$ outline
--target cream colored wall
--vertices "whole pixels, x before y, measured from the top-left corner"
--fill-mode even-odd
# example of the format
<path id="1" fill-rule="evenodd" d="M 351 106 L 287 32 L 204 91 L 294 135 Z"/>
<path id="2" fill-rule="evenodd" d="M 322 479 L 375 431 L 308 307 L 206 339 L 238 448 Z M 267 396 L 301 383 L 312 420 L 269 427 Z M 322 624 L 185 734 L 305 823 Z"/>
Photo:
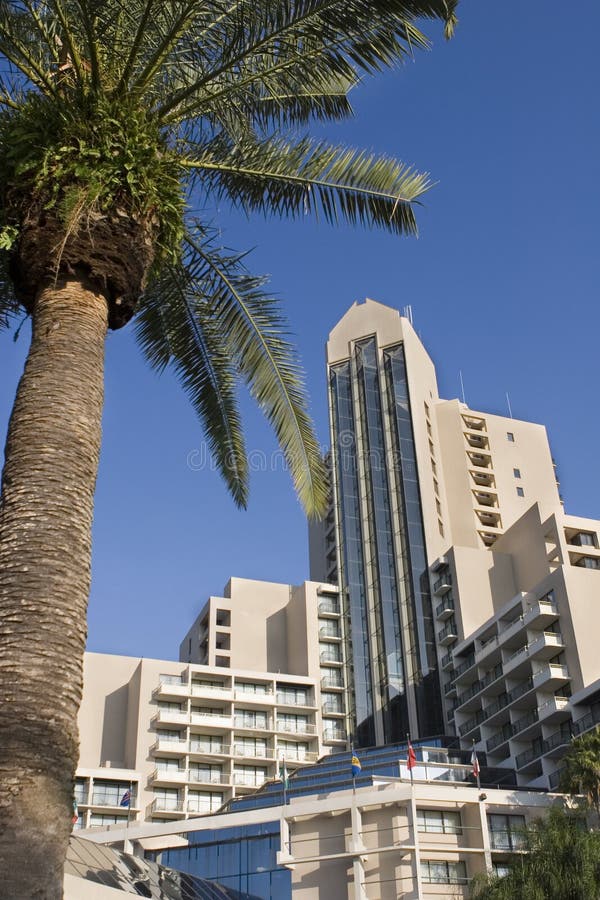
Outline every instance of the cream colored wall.
<path id="1" fill-rule="evenodd" d="M 545 529 L 542 525 L 539 506 L 535 503 L 513 524 L 508 532 L 499 537 L 493 549 L 511 555 L 517 590 L 526 592 L 532 590 L 550 574 L 550 568 L 544 535 Z"/>
<path id="2" fill-rule="evenodd" d="M 441 473 L 447 504 L 447 543 L 467 547 L 480 547 L 481 543 L 477 533 L 477 523 L 473 507 L 471 490 L 474 484 L 469 473 L 469 461 L 463 432 L 464 426 L 460 412 L 465 410 L 457 399 L 437 403 L 433 410 L 437 426 L 439 438 L 438 452 L 439 456 L 438 469 Z"/>
<path id="3" fill-rule="evenodd" d="M 591 684 L 600 678 L 600 570 L 591 570 L 566 565 L 563 570 L 565 587 L 568 594 L 568 609 L 570 622 L 562 622 L 565 617 L 561 615 L 560 627 L 567 641 L 567 647 L 565 653 L 570 672 L 573 678 L 572 687 L 574 693 L 582 688 Z"/>
<path id="4" fill-rule="evenodd" d="M 517 592 L 514 577 L 511 557 L 505 554 L 487 550 L 461 546 L 454 546 L 447 556 L 452 562 L 454 583 L 452 588 L 456 607 L 455 617 L 460 629 L 461 639 L 465 639 L 494 614 L 494 610 L 510 600 Z M 439 598 L 433 597 L 434 606 L 439 602 Z"/>
<path id="5" fill-rule="evenodd" d="M 290 600 L 290 585 L 236 578 L 230 580 L 230 590 L 232 617 L 231 638 L 231 667 L 269 672 L 287 671 L 288 646 L 286 620 L 286 608 Z"/>
<path id="6" fill-rule="evenodd" d="M 127 759 L 126 744 L 127 725 L 130 715 L 137 716 L 137 710 L 132 710 L 129 704 L 129 683 L 139 663 L 137 658 L 94 653 L 86 653 L 84 659 L 84 691 L 78 718 L 80 737 L 80 766 L 94 768 L 104 764 L 108 760 L 121 767 L 134 767 L 134 760 Z"/>

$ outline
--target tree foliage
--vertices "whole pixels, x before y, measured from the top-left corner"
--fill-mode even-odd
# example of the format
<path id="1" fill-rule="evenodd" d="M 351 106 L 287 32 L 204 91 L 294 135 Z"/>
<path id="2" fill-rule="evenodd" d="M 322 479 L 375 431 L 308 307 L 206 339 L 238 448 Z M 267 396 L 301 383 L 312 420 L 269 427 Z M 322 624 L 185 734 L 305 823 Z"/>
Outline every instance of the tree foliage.
<path id="1" fill-rule="evenodd" d="M 546 818 L 535 821 L 525 831 L 525 851 L 513 857 L 509 874 L 502 877 L 491 876 L 474 880 L 470 894 L 472 900 L 549 900 L 597 900 L 600 896 L 600 834 L 587 829 L 585 817 L 578 813 L 569 812 L 554 806 Z"/>
<path id="2" fill-rule="evenodd" d="M 363 76 L 401 62 L 429 42 L 415 22 L 420 17 L 441 20 L 449 37 L 455 25 L 457 0 L 162 0 L 3 0 L 0 4 L 0 53 L 6 64 L 0 73 L 0 270 L 4 272 L 0 324 L 9 324 L 19 303 L 30 313 L 37 284 L 62 270 L 83 271 L 101 283 L 110 303 L 109 324 L 116 329 L 138 314 L 136 331 L 148 360 L 159 369 L 174 368 L 202 420 L 220 468 L 237 503 L 246 503 L 248 474 L 236 394 L 239 381 L 245 381 L 274 428 L 287 457 L 299 495 L 309 514 L 322 511 L 327 490 L 317 442 L 310 425 L 299 360 L 286 339 L 286 325 L 264 278 L 249 274 L 244 254 L 224 247 L 214 227 L 215 205 L 225 202 L 248 212 L 291 217 L 313 213 L 333 224 L 344 221 L 404 234 L 416 234 L 415 205 L 430 185 L 429 177 L 396 160 L 311 139 L 304 131 L 312 120 L 336 120 L 353 114 L 348 94 Z M 136 268 L 122 261 L 140 259 Z"/>
<path id="3" fill-rule="evenodd" d="M 600 817 L 600 728 L 574 738 L 562 762 L 563 769 L 559 789 L 565 793 L 586 795 L 589 803 Z"/>

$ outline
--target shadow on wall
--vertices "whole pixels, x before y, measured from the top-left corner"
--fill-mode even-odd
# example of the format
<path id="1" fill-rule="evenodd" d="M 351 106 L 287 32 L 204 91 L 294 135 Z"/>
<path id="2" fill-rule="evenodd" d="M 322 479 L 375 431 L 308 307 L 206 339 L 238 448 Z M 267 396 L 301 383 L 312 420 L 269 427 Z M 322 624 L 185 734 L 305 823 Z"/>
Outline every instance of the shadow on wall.
<path id="1" fill-rule="evenodd" d="M 104 706 L 104 711 L 102 729 L 101 754 L 101 765 L 109 761 L 113 767 L 125 767 L 125 742 L 127 719 L 128 691 L 128 685 L 126 684 L 106 696 Z"/>
<path id="2" fill-rule="evenodd" d="M 281 672 L 287 672 L 288 668 L 287 651 L 287 624 L 286 620 L 287 612 L 284 607 L 267 618 L 266 625 L 266 641 L 267 671 L 274 673 Z"/>

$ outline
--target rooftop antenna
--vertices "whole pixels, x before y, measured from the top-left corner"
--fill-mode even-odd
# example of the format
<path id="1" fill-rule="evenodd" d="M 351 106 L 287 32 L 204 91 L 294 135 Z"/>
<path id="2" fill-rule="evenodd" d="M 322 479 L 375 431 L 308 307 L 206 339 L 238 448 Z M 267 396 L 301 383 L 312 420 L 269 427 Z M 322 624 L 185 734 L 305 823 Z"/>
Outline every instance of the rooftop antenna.
<path id="1" fill-rule="evenodd" d="M 413 325 L 413 316 L 412 305 L 408 305 L 403 307 L 402 315 L 407 318 L 411 325 Z"/>
<path id="2" fill-rule="evenodd" d="M 513 415 L 510 401 L 509 394 L 510 393 L 506 392 L 506 399 L 510 418 L 513 419 Z"/>
<path id="3" fill-rule="evenodd" d="M 462 402 L 466 405 L 465 393 L 464 386 L 462 371 L 463 370 L 459 370 L 459 376 L 461 388 Z"/>

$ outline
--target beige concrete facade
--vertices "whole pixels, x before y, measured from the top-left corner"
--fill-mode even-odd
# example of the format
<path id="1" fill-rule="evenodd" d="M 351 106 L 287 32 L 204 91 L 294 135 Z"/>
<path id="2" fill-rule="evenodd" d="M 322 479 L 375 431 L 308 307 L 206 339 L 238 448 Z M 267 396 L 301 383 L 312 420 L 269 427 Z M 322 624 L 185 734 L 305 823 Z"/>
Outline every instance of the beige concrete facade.
<path id="1" fill-rule="evenodd" d="M 182 653 L 211 662 L 168 661 L 87 653 L 84 666 L 84 691 L 79 720 L 81 740 L 76 796 L 80 812 L 79 827 L 98 827 L 142 819 L 180 819 L 196 813 L 214 811 L 231 798 L 248 792 L 276 777 L 282 757 L 290 771 L 332 750 L 346 747 L 337 587 L 307 583 L 299 587 L 231 578 L 222 598 L 210 598 L 182 643 Z M 120 804 L 127 789 L 134 795 L 129 811 Z"/>
<path id="2" fill-rule="evenodd" d="M 193 820 L 183 825 L 138 825 L 89 835 L 96 842 L 119 845 L 126 839 L 132 847 L 158 850 L 189 845 L 193 854 L 195 836 L 211 830 L 280 821 L 280 846 L 276 862 L 292 871 L 292 897 L 304 900 L 395 900 L 399 895 L 408 900 L 468 897 L 470 881 L 481 872 L 501 872 L 522 846 L 520 832 L 523 826 L 543 815 L 551 805 L 564 802 L 562 796 L 540 793 L 486 789 L 485 793 L 460 783 L 460 772 L 452 773 L 453 766 L 431 764 L 426 772 L 417 769 L 413 785 L 399 778 L 377 778 L 371 786 L 292 799 L 286 806 L 262 808 Z"/>

